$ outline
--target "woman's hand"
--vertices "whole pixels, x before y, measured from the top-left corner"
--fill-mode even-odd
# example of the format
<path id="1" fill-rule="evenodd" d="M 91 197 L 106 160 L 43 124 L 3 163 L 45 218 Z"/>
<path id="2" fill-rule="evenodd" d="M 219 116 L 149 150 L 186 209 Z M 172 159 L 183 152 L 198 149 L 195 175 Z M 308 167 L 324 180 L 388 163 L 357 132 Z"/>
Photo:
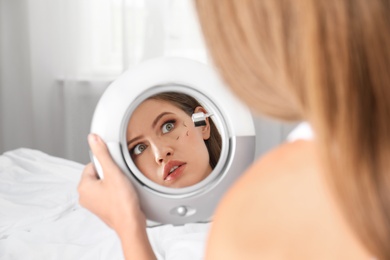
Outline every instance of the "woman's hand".
<path id="1" fill-rule="evenodd" d="M 93 164 L 88 164 L 84 170 L 78 188 L 80 204 L 102 219 L 106 224 L 116 231 L 121 240 L 125 256 L 130 259 L 135 256 L 139 259 L 151 259 L 155 258 L 146 234 L 146 220 L 144 215 L 140 208 L 138 197 L 130 181 L 112 159 L 106 145 L 100 137 L 94 134 L 89 134 L 88 141 L 92 152 L 102 166 L 104 175 L 104 179 L 99 179 Z"/>
<path id="2" fill-rule="evenodd" d="M 88 141 L 92 152 L 100 163 L 104 173 L 104 179 L 99 179 L 96 171 L 92 163 L 88 164 L 84 170 L 78 187 L 80 204 L 102 219 L 110 227 L 119 232 L 127 222 L 141 221 L 145 222 L 139 203 L 137 195 L 131 183 L 112 159 L 105 144 L 101 138 L 94 134 L 88 136 Z M 137 223 L 138 225 L 143 223 Z"/>

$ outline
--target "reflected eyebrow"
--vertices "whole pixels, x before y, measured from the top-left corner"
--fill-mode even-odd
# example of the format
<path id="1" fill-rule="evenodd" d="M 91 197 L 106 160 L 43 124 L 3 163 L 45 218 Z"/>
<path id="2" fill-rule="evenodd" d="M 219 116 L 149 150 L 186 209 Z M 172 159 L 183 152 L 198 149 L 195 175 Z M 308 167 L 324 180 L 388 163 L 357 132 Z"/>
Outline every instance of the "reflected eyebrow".
<path id="1" fill-rule="evenodd" d="M 132 139 L 127 142 L 127 146 L 128 148 L 130 144 L 142 138 L 140 137 L 142 136 L 137 136 L 139 137 L 136 137 Z"/>
<path id="2" fill-rule="evenodd" d="M 152 124 L 152 128 L 155 128 L 156 125 L 159 120 L 164 116 L 168 114 L 175 114 L 171 112 L 164 112 L 160 114 L 154 119 L 154 120 Z M 137 136 L 139 137 L 136 137 L 132 139 L 127 142 L 127 146 L 128 146 L 132 143 L 142 138 L 142 136 Z"/>
<path id="3" fill-rule="evenodd" d="M 156 125 L 159 120 L 164 116 L 168 114 L 174 114 L 171 112 L 164 112 L 160 114 L 159 114 L 155 119 L 152 124 L 152 128 L 155 128 Z"/>

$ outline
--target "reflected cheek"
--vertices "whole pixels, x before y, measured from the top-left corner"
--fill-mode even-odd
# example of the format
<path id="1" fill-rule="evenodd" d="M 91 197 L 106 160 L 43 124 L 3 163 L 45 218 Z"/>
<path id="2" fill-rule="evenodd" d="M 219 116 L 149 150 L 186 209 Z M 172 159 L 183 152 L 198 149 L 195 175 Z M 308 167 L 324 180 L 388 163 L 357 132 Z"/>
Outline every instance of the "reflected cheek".
<path id="1" fill-rule="evenodd" d="M 195 161 L 198 169 L 202 171 L 209 166 L 209 153 L 206 145 L 201 134 L 199 134 L 199 132 L 194 129 L 195 130 L 189 131 L 189 135 L 186 138 L 184 143 L 183 141 L 183 145 L 187 148 L 185 150 L 187 154 L 187 155 L 191 161 Z"/>
<path id="2" fill-rule="evenodd" d="M 191 133 L 190 129 L 187 128 L 189 127 L 184 127 L 186 128 L 178 129 L 179 131 L 175 132 L 178 134 L 174 135 L 174 138 L 179 141 L 185 139 L 187 139 L 190 135 L 190 131 Z"/>
<path id="3" fill-rule="evenodd" d="M 134 160 L 135 164 L 140 172 L 149 179 L 154 180 L 157 178 L 157 170 L 158 170 L 155 164 L 152 159 L 154 159 L 149 155 L 145 154 Z"/>
<path id="4" fill-rule="evenodd" d="M 181 133 L 182 137 L 188 141 L 189 140 L 194 140 L 198 139 L 198 132 L 196 128 L 192 127 L 190 127 L 183 129 L 183 131 Z"/>
<path id="5" fill-rule="evenodd" d="M 194 148 L 200 152 L 206 152 L 208 155 L 208 151 L 205 145 L 201 132 L 197 130 L 199 129 L 194 128 L 187 131 L 186 131 L 184 139 L 188 147 L 189 148 Z M 202 148 L 206 148 L 206 150 L 205 150 Z"/>

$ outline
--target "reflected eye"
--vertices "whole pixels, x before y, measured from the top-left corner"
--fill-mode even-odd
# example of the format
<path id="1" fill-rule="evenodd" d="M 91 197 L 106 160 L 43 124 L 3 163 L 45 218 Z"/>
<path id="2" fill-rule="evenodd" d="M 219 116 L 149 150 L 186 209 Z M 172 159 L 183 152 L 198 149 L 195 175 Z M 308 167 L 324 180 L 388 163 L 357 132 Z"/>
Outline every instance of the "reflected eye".
<path id="1" fill-rule="evenodd" d="M 171 129 L 173 129 L 175 125 L 174 126 L 174 122 L 166 122 L 168 123 L 164 123 L 161 129 L 164 134 L 169 132 L 173 130 Z"/>
<path id="2" fill-rule="evenodd" d="M 138 155 L 142 153 L 147 147 L 146 145 L 141 143 L 142 144 L 138 144 L 132 149 L 132 153 L 136 155 Z"/>

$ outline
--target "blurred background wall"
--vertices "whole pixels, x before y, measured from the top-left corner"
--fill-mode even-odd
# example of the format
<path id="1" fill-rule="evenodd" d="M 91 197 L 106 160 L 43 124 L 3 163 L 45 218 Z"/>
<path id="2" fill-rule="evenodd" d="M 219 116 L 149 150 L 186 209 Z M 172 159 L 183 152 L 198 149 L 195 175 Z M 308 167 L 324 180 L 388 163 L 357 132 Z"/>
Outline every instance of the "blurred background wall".
<path id="1" fill-rule="evenodd" d="M 86 140 L 95 106 L 99 98 L 107 86 L 124 71 L 147 59 L 163 56 L 175 56 L 191 58 L 206 63 L 210 62 L 204 44 L 194 8 L 191 0 L 0 0 L 0 155 L 4 152 L 22 147 L 37 149 L 52 155 L 84 163 L 88 163 L 88 148 Z M 256 115 L 255 124 L 257 137 L 256 157 L 282 142 L 294 125 L 279 123 Z"/>

